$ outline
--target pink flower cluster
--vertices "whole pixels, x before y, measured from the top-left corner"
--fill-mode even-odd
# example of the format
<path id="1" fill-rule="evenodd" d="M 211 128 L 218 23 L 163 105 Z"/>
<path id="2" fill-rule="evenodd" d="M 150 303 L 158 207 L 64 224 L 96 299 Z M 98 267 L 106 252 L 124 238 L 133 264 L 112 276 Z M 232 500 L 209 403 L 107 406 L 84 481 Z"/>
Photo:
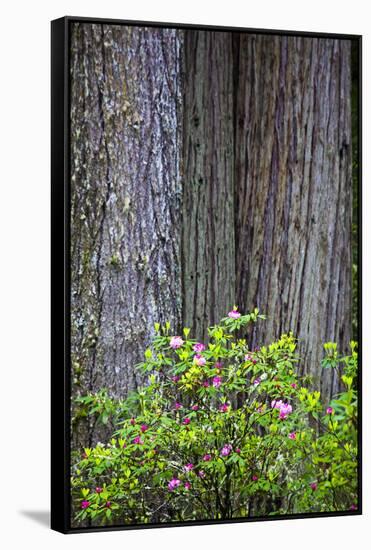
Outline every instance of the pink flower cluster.
<path id="1" fill-rule="evenodd" d="M 177 349 L 181 347 L 184 343 L 183 339 L 179 336 L 173 336 L 170 340 L 170 347 L 173 349 Z"/>
<path id="2" fill-rule="evenodd" d="M 237 308 L 233 308 L 233 310 L 232 310 L 228 313 L 228 317 L 234 319 L 236 319 L 240 317 L 241 315 L 237 310 Z"/>
<path id="3" fill-rule="evenodd" d="M 218 376 L 215 376 L 212 381 L 213 385 L 215 388 L 219 388 L 221 386 L 222 382 L 222 377 Z"/>
<path id="4" fill-rule="evenodd" d="M 204 366 L 206 363 L 206 358 L 199 354 L 196 354 L 193 361 L 198 366 Z"/>
<path id="5" fill-rule="evenodd" d="M 197 342 L 199 343 L 194 344 L 193 349 L 195 352 L 200 353 L 205 350 L 205 345 L 203 343 Z"/>
<path id="6" fill-rule="evenodd" d="M 285 419 L 288 415 L 292 413 L 292 407 L 289 403 L 285 403 L 281 400 L 275 401 L 277 400 L 273 400 L 271 403 L 271 407 L 274 408 L 278 409 L 280 411 L 279 418 L 281 419 Z"/>
<path id="7" fill-rule="evenodd" d="M 172 491 L 178 487 L 181 483 L 180 479 L 174 478 L 168 483 L 168 487 L 169 491 Z"/>
<path id="8" fill-rule="evenodd" d="M 225 457 L 229 455 L 231 453 L 232 449 L 232 445 L 230 444 L 225 444 L 221 450 L 221 456 Z"/>
<path id="9" fill-rule="evenodd" d="M 185 465 L 184 468 L 185 472 L 190 472 L 193 468 L 194 467 L 192 463 L 189 463 Z"/>
<path id="10" fill-rule="evenodd" d="M 229 407 L 229 405 L 225 403 L 224 402 L 221 406 L 220 404 L 219 411 L 224 413 L 228 411 Z"/>
<path id="11" fill-rule="evenodd" d="M 203 460 L 205 461 L 209 461 L 213 458 L 212 457 L 210 454 L 206 454 L 203 456 Z"/>

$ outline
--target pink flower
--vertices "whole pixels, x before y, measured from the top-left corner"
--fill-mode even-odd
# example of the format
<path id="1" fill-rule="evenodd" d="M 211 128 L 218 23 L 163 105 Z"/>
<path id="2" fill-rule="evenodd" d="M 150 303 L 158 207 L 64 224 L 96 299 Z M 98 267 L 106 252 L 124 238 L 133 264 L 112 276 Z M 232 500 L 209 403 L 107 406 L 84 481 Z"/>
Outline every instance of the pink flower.
<path id="1" fill-rule="evenodd" d="M 238 455 L 239 454 L 241 453 L 241 449 L 240 448 L 236 448 L 235 451 Z"/>
<path id="2" fill-rule="evenodd" d="M 184 486 L 186 490 L 190 490 L 191 489 L 191 485 L 189 481 L 186 481 L 184 484 Z"/>
<path id="3" fill-rule="evenodd" d="M 174 478 L 168 483 L 168 487 L 169 491 L 172 491 L 178 487 L 181 483 L 180 479 Z"/>
<path id="4" fill-rule="evenodd" d="M 81 507 L 83 509 L 85 509 L 89 507 L 90 506 L 90 502 L 86 500 L 84 500 L 83 502 L 82 500 Z"/>
<path id="5" fill-rule="evenodd" d="M 218 376 L 215 376 L 212 381 L 213 385 L 215 388 L 219 388 L 221 385 L 222 381 L 222 377 Z"/>
<path id="6" fill-rule="evenodd" d="M 252 360 L 252 356 L 248 354 L 247 353 L 244 357 L 245 362 L 246 361 L 250 361 Z"/>
<path id="7" fill-rule="evenodd" d="M 312 482 L 311 484 L 310 482 L 310 488 L 314 491 L 316 491 L 318 487 L 318 484 L 316 482 Z"/>
<path id="8" fill-rule="evenodd" d="M 103 488 L 99 487 L 96 487 L 95 492 L 99 494 L 99 493 L 103 492 Z"/>
<path id="9" fill-rule="evenodd" d="M 257 481 L 259 479 L 257 475 L 252 475 L 252 481 Z"/>
<path id="10" fill-rule="evenodd" d="M 110 508 L 112 503 L 109 501 L 107 501 L 105 505 L 107 508 Z"/>
<path id="11" fill-rule="evenodd" d="M 199 406 L 196 404 L 191 407 L 191 408 L 193 411 L 197 411 L 199 410 Z"/>
<path id="12" fill-rule="evenodd" d="M 130 420 L 130 424 L 133 425 L 135 425 L 136 421 L 135 422 L 135 418 L 132 417 Z"/>
<path id="13" fill-rule="evenodd" d="M 353 511 L 357 510 L 357 506 L 354 502 L 350 507 L 350 510 Z"/>
<path id="14" fill-rule="evenodd" d="M 296 438 L 296 433 L 294 432 L 290 432 L 292 433 L 289 433 L 288 437 L 292 440 L 295 440 Z"/>
<path id="15" fill-rule="evenodd" d="M 182 424 L 186 425 L 190 424 L 191 420 L 189 419 L 191 418 L 185 417 L 183 420 Z"/>
<path id="16" fill-rule="evenodd" d="M 194 356 L 193 362 L 198 366 L 202 366 L 206 364 L 206 358 L 198 354 Z"/>
<path id="17" fill-rule="evenodd" d="M 205 387 L 209 387 L 209 385 L 210 385 L 208 381 L 207 380 L 203 382 L 203 386 Z"/>
<path id="18" fill-rule="evenodd" d="M 297 384 L 296 383 L 292 383 L 291 386 L 292 388 L 296 389 L 297 388 Z"/>
<path id="19" fill-rule="evenodd" d="M 182 404 L 178 402 L 175 402 L 174 408 L 177 410 L 181 408 L 182 408 Z"/>
<path id="20" fill-rule="evenodd" d="M 144 424 L 142 424 L 140 428 L 140 429 L 142 433 L 146 432 L 149 428 L 148 425 Z"/>
<path id="21" fill-rule="evenodd" d="M 224 413 L 228 411 L 229 407 L 229 405 L 225 403 L 221 405 L 220 404 L 219 411 Z"/>
<path id="22" fill-rule="evenodd" d="M 231 453 L 232 449 L 232 445 L 230 444 L 225 444 L 221 450 L 221 456 L 223 456 L 223 457 L 227 456 Z"/>
<path id="23" fill-rule="evenodd" d="M 292 406 L 290 404 L 286 403 L 285 403 L 281 405 L 280 409 L 281 413 L 285 414 L 285 415 L 293 413 L 292 412 Z"/>
<path id="24" fill-rule="evenodd" d="M 184 343 L 183 339 L 179 336 L 173 336 L 170 340 L 170 347 L 173 349 L 177 349 L 181 347 Z"/>
<path id="25" fill-rule="evenodd" d="M 332 407 L 328 407 L 326 410 L 326 413 L 330 415 L 333 414 L 334 410 Z"/>
<path id="26" fill-rule="evenodd" d="M 201 479 L 205 478 L 205 474 L 206 475 L 204 471 L 202 470 L 201 469 L 198 473 L 198 477 L 202 478 Z"/>
<path id="27" fill-rule="evenodd" d="M 274 408 L 279 409 L 280 412 L 279 417 L 281 419 L 285 419 L 292 411 L 292 407 L 290 404 L 282 402 L 282 400 L 277 401 L 273 400 L 271 403 L 271 407 Z"/>
<path id="28" fill-rule="evenodd" d="M 214 367 L 217 369 L 221 369 L 223 367 L 223 363 L 219 361 L 215 363 Z"/>
<path id="29" fill-rule="evenodd" d="M 237 308 L 233 308 L 233 310 L 228 313 L 228 317 L 233 318 L 231 319 L 236 319 L 240 317 L 241 315 L 237 310 Z"/>
<path id="30" fill-rule="evenodd" d="M 206 454 L 203 456 L 203 460 L 206 461 L 210 461 L 212 458 L 210 454 Z"/>
<path id="31" fill-rule="evenodd" d="M 175 383 L 179 381 L 180 377 L 181 376 L 175 375 L 171 377 L 171 380 Z"/>
<path id="32" fill-rule="evenodd" d="M 261 382 L 261 380 L 258 376 L 258 378 L 254 380 L 253 384 L 256 386 L 258 386 Z"/>
<path id="33" fill-rule="evenodd" d="M 133 441 L 134 444 L 137 444 L 142 445 L 143 443 L 143 441 L 140 436 L 136 436 Z"/>
<path id="34" fill-rule="evenodd" d="M 189 463 L 184 466 L 184 470 L 187 472 L 190 472 L 193 468 L 194 467 L 192 463 Z"/>
<path id="35" fill-rule="evenodd" d="M 193 350 L 198 353 L 200 353 L 205 350 L 205 345 L 202 343 L 197 343 L 193 346 Z"/>

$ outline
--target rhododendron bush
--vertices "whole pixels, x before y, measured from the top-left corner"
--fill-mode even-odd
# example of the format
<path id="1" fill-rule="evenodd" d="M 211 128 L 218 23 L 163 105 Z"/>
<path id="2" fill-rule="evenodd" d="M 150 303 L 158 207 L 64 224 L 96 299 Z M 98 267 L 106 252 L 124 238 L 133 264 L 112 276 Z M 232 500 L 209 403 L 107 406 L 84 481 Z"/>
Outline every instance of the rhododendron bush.
<path id="1" fill-rule="evenodd" d="M 77 457 L 72 468 L 72 493 L 76 524 L 144 523 L 253 517 L 271 515 L 337 511 L 355 509 L 357 505 L 357 401 L 356 382 L 357 360 L 356 344 L 351 342 L 351 355 L 341 358 L 334 343 L 325 344 L 323 367 L 334 369 L 343 382 L 343 391 L 329 403 L 323 403 L 313 381 L 300 379 L 297 374 L 300 358 L 297 353 L 297 342 L 291 333 L 268 345 L 250 349 L 247 341 L 238 337 L 250 323 L 262 322 L 263 317 L 257 309 L 247 315 L 241 315 L 235 307 L 219 324 L 210 328 L 208 342 L 200 342 L 190 338 L 190 330 L 185 328 L 181 334 L 171 334 L 170 326 L 155 326 L 156 334 L 143 362 L 136 367 L 146 374 L 146 384 L 123 401 L 114 402 L 104 391 L 98 396 L 87 395 L 79 399 L 79 406 L 85 408 L 86 414 L 97 414 L 96 401 L 107 402 L 115 427 L 111 440 L 83 450 L 82 456 Z"/>

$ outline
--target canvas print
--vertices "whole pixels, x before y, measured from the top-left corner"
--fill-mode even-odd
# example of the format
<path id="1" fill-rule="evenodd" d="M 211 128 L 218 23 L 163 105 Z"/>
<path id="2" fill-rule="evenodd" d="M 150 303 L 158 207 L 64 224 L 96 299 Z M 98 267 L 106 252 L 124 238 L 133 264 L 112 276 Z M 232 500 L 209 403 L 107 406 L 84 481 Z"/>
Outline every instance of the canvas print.
<path id="1" fill-rule="evenodd" d="M 359 292 L 358 223 L 359 183 L 358 148 L 359 109 L 358 40 L 348 37 L 278 33 L 72 20 L 69 45 L 70 343 L 70 520 L 72 528 L 159 525 L 359 512 L 358 388 Z"/>

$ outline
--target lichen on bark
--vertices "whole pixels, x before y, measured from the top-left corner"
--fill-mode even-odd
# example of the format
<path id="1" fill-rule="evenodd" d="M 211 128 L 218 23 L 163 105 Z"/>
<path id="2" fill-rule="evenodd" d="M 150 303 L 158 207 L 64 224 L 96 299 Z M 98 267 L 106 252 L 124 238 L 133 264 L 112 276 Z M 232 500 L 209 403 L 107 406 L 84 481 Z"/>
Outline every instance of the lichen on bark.
<path id="1" fill-rule="evenodd" d="M 135 366 L 140 360 L 153 332 L 153 323 L 169 321 L 175 330 L 180 324 L 181 306 L 180 218 L 181 214 L 181 146 L 182 138 L 181 53 L 182 33 L 174 30 L 77 23 L 72 28 L 71 51 L 71 282 L 72 358 L 79 371 L 75 394 L 107 388 L 110 394 L 117 397 L 123 397 L 141 381 Z"/>

